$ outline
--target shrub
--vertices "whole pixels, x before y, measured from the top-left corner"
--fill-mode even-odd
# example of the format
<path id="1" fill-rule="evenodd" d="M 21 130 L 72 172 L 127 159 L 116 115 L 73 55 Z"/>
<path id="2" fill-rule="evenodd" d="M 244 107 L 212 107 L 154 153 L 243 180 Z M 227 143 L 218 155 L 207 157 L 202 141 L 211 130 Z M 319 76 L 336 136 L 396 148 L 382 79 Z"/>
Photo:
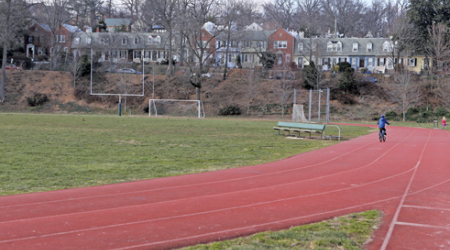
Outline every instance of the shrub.
<path id="1" fill-rule="evenodd" d="M 232 105 L 228 105 L 230 106 L 225 106 L 225 107 L 220 109 L 218 115 L 222 116 L 231 115 L 239 115 L 241 114 L 241 110 L 238 106 Z"/>
<path id="2" fill-rule="evenodd" d="M 349 94 L 353 94 L 357 95 L 360 94 L 359 87 L 356 80 L 354 78 L 352 68 L 347 68 L 344 72 L 339 80 L 338 86 L 338 89 L 344 91 Z"/>
<path id="3" fill-rule="evenodd" d="M 393 110 L 388 111 L 385 115 L 386 119 L 393 119 L 397 118 L 398 114 Z"/>
<path id="4" fill-rule="evenodd" d="M 347 68 L 351 68 L 351 64 L 347 62 L 341 62 L 335 65 L 338 66 L 338 71 L 341 72 L 345 72 Z"/>
<path id="5" fill-rule="evenodd" d="M 49 100 L 48 96 L 44 94 L 37 93 L 33 95 L 35 96 L 29 97 L 26 98 L 26 99 L 29 105 L 30 106 L 35 107 L 33 106 L 38 106 L 42 105 L 48 101 L 50 101 Z"/>
<path id="6" fill-rule="evenodd" d="M 441 107 L 437 107 L 435 112 L 436 116 L 440 117 L 445 116 L 448 112 L 445 108 Z"/>

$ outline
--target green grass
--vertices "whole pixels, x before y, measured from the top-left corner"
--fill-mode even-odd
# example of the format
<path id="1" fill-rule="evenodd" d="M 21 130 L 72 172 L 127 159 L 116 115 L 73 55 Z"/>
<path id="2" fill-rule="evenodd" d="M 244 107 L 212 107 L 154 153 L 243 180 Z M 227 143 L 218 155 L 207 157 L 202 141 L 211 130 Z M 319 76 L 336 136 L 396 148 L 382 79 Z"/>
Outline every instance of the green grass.
<path id="1" fill-rule="evenodd" d="M 380 223 L 382 215 L 380 211 L 374 210 L 351 214 L 312 224 L 293 227 L 287 230 L 283 230 L 274 232 L 270 231 L 255 234 L 247 237 L 243 237 L 234 239 L 182 248 L 184 250 L 249 250 L 272 249 L 280 250 L 287 249 L 309 249 L 313 250 L 339 249 L 354 250 L 363 249 L 364 244 L 370 240 L 373 233 Z"/>
<path id="2" fill-rule="evenodd" d="M 276 121 L 253 121 L 238 119 L 177 119 L 138 117 L 86 115 L 16 114 L 0 114 L 0 195 L 13 194 L 97 185 L 193 173 L 257 164 L 278 160 L 300 153 L 305 152 L 337 143 L 336 141 L 312 140 L 294 140 L 275 135 Z M 341 132 L 346 139 L 369 133 L 369 128 L 341 126 Z M 331 127 L 327 134 L 332 133 Z"/>

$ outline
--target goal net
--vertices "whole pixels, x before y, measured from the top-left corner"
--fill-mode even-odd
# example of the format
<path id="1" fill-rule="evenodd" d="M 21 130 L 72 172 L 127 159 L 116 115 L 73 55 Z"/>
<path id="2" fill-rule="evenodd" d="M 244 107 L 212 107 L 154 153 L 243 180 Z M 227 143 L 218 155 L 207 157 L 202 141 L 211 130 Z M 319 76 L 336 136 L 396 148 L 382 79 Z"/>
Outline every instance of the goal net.
<path id="1" fill-rule="evenodd" d="M 293 118 L 293 122 L 308 122 L 304 113 L 303 105 L 299 105 L 295 104 L 293 106 L 293 113 L 292 111 Z"/>
<path id="2" fill-rule="evenodd" d="M 204 118 L 205 114 L 203 105 L 202 101 L 196 100 L 187 100 L 165 99 L 149 99 L 149 116 L 168 116 L 187 117 L 191 117 Z"/>

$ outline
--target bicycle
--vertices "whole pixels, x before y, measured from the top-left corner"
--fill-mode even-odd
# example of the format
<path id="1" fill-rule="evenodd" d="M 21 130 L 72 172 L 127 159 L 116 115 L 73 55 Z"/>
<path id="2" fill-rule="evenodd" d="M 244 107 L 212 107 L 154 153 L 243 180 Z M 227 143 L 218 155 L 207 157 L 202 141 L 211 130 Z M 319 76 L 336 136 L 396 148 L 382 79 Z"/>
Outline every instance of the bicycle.
<path id="1" fill-rule="evenodd" d="M 386 136 L 384 132 L 384 130 L 380 129 L 379 136 L 379 141 L 381 142 L 385 142 L 386 140 Z"/>

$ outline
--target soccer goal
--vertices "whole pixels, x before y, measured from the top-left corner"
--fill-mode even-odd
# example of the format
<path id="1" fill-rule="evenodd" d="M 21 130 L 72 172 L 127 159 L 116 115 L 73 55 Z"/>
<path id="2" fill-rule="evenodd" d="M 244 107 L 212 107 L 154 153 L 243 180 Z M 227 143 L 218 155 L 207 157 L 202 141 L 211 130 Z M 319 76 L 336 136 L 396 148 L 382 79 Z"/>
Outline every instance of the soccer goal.
<path id="1" fill-rule="evenodd" d="M 205 114 L 204 107 L 202 101 L 198 100 L 187 100 L 165 99 L 149 99 L 149 116 L 169 116 L 186 117 L 190 117 L 205 118 Z"/>
<path id="2" fill-rule="evenodd" d="M 308 122 L 304 113 L 303 105 L 301 105 L 293 104 L 293 113 L 292 111 L 293 119 L 292 117 L 293 122 Z"/>

